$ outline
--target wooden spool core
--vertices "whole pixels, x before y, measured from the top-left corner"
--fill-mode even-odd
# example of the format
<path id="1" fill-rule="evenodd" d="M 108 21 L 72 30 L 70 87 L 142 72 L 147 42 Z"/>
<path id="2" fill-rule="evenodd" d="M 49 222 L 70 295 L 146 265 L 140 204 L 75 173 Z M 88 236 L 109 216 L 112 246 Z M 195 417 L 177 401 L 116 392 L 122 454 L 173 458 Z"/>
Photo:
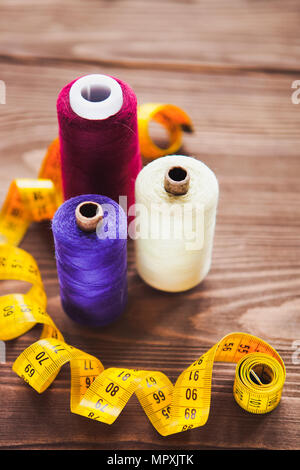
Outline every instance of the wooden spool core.
<path id="1" fill-rule="evenodd" d="M 165 174 L 164 181 L 164 187 L 166 191 L 174 195 L 182 195 L 187 193 L 189 188 L 190 181 L 190 177 L 188 171 L 184 168 L 180 166 L 173 166 L 168 169 Z"/>
<path id="2" fill-rule="evenodd" d="M 77 206 L 75 212 L 76 222 L 79 228 L 84 231 L 89 232 L 95 231 L 98 224 L 103 218 L 103 211 L 101 205 L 95 202 L 91 201 L 84 201 Z"/>

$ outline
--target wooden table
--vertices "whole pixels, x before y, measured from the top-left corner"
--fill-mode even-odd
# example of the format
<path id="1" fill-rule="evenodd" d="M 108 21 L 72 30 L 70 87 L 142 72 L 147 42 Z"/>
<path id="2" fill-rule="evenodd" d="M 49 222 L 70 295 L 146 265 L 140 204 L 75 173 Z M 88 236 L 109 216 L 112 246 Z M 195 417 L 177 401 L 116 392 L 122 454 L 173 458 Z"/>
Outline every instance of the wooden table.
<path id="1" fill-rule="evenodd" d="M 121 78 L 133 87 L 140 103 L 153 101 L 174 103 L 190 114 L 195 126 L 195 134 L 185 137 L 182 153 L 200 158 L 216 173 L 220 186 L 220 197 L 212 269 L 203 283 L 189 292 L 176 294 L 158 292 L 143 283 L 136 272 L 132 243 L 129 243 L 129 305 L 122 318 L 115 324 L 99 330 L 85 329 L 69 320 L 61 309 L 50 223 L 32 225 L 21 245 L 37 259 L 48 295 L 48 311 L 69 343 L 100 358 L 106 367 L 115 366 L 163 370 L 174 382 L 181 371 L 228 332 L 243 331 L 260 336 L 274 346 L 282 356 L 287 368 L 287 377 L 280 406 L 270 414 L 262 416 L 250 415 L 237 406 L 232 395 L 234 365 L 217 364 L 214 369 L 211 412 L 206 426 L 183 434 L 162 438 L 150 424 L 134 396 L 112 427 L 71 414 L 69 406 L 70 373 L 67 365 L 47 392 L 39 395 L 23 383 L 11 370 L 12 363 L 22 350 L 39 337 L 39 326 L 20 339 L 7 343 L 7 363 L 0 366 L 0 446 L 9 449 L 299 449 L 300 423 L 299 354 L 293 350 L 293 342 L 300 339 L 300 106 L 292 103 L 292 82 L 300 78 L 299 0 L 262 0 L 258 1 L 236 0 L 110 0 L 2 0 L 0 7 L 0 79 L 6 83 L 7 103 L 0 106 L 0 196 L 3 201 L 11 180 L 17 177 L 35 177 L 46 148 L 57 134 L 56 99 L 61 88 L 75 77 L 90 73 L 107 73 Z M 4 282 L 2 293 L 15 291 L 18 283 Z"/>

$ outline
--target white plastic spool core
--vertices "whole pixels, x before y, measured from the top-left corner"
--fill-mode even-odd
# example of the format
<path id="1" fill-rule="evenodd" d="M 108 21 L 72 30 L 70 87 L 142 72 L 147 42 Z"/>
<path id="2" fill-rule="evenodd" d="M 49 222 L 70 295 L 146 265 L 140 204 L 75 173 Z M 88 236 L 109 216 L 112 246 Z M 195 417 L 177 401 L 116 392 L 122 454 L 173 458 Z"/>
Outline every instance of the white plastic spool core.
<path id="1" fill-rule="evenodd" d="M 69 94 L 70 105 L 73 111 L 80 117 L 91 120 L 104 120 L 116 114 L 121 108 L 123 104 L 123 95 L 121 87 L 118 82 L 109 76 L 98 74 L 92 74 L 80 78 L 72 85 Z"/>

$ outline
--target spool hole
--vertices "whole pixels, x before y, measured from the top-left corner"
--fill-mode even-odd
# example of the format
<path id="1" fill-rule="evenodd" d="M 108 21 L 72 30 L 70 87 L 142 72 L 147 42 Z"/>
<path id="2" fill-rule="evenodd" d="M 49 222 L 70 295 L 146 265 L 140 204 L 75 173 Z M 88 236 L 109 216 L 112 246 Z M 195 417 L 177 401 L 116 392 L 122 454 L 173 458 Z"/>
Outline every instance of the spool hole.
<path id="1" fill-rule="evenodd" d="M 254 374 L 250 374 L 251 379 L 254 384 L 258 385 L 262 385 L 260 384 L 266 385 L 270 384 L 273 380 L 274 376 L 274 374 L 272 370 L 268 365 L 264 364 L 258 364 L 254 366 L 253 366 L 251 370 L 252 372 L 253 370 Z M 257 376 L 259 380 L 259 381 L 257 380 L 255 376 Z M 261 384 L 259 383 L 260 380 Z"/>
<path id="2" fill-rule="evenodd" d="M 90 102 L 100 102 L 105 100 L 109 97 L 111 93 L 111 89 L 107 86 L 99 84 L 93 84 L 88 86 L 84 86 L 81 91 L 81 96 L 85 99 Z"/>
<path id="3" fill-rule="evenodd" d="M 81 206 L 79 210 L 82 216 L 87 218 L 91 218 L 95 217 L 98 213 L 99 209 L 99 207 L 98 205 L 91 202 L 87 202 L 82 205 Z"/>
<path id="4" fill-rule="evenodd" d="M 183 181 L 185 180 L 187 176 L 187 172 L 184 168 L 180 167 L 174 167 L 170 169 L 168 173 L 170 179 L 177 182 Z"/>

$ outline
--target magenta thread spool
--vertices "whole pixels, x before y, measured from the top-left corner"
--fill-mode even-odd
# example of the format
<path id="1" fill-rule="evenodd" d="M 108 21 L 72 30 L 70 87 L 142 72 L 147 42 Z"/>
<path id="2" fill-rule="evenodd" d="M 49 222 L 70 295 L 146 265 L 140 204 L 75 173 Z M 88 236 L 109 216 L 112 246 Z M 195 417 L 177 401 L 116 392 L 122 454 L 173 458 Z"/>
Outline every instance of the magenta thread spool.
<path id="1" fill-rule="evenodd" d="M 125 83 L 113 77 L 97 74 L 82 77 L 66 85 L 61 91 L 58 97 L 57 104 L 63 187 L 65 200 L 83 194 L 95 193 L 105 195 L 118 202 L 120 196 L 127 196 L 127 208 L 134 204 L 134 188 L 135 180 L 142 166 L 139 146 L 137 120 L 137 99 L 132 89 Z"/>
<path id="2" fill-rule="evenodd" d="M 126 307 L 127 299 L 127 218 L 122 208 L 114 201 L 104 196 L 89 194 L 71 198 L 62 204 L 55 214 L 52 223 L 52 227 L 55 245 L 55 253 L 62 305 L 68 316 L 77 322 L 87 326 L 103 326 L 112 322 L 120 316 Z"/>

